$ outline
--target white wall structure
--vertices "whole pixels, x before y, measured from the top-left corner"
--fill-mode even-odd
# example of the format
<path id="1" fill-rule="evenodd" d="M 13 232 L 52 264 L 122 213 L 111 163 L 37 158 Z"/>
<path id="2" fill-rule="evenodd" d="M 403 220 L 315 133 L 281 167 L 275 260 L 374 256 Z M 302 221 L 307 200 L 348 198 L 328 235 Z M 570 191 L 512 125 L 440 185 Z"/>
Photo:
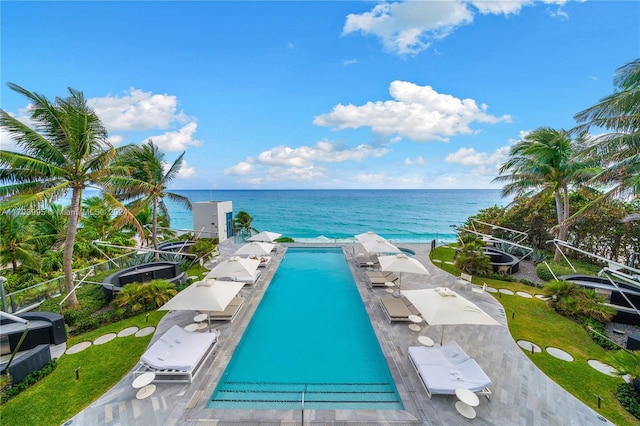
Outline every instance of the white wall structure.
<path id="1" fill-rule="evenodd" d="M 193 228 L 197 236 L 201 232 L 200 237 L 213 238 L 218 237 L 220 242 L 224 241 L 233 235 L 233 228 L 232 224 L 233 218 L 233 209 L 231 201 L 205 201 L 192 203 Z"/>

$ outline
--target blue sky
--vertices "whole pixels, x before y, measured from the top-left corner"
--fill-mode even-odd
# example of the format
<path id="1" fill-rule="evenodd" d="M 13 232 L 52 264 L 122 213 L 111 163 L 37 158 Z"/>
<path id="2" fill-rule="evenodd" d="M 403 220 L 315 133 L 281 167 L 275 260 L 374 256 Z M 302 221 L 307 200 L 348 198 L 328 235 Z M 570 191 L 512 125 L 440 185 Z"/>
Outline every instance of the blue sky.
<path id="1" fill-rule="evenodd" d="M 28 105 L 25 99 L 6 87 L 8 81 L 51 98 L 67 95 L 67 86 L 83 91 L 107 127 L 112 144 L 141 143 L 150 138 L 163 149 L 170 161 L 186 150 L 184 171 L 172 187 L 184 189 L 435 188 L 498 188 L 492 182 L 511 145 L 529 131 L 544 126 L 569 129 L 575 125 L 573 115 L 614 91 L 612 80 L 615 69 L 640 55 L 640 1 L 422 1 L 400 2 L 339 1 L 181 2 L 5 2 L 1 3 L 1 107 L 26 121 Z M 5 133 L 0 133 L 2 149 L 15 148 Z"/>

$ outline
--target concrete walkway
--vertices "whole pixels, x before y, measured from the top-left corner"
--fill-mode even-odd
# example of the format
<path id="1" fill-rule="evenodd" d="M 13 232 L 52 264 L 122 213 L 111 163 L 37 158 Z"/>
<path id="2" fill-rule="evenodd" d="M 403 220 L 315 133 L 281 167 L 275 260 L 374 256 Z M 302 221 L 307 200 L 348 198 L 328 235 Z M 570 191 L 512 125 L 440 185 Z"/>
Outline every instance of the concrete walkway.
<path id="1" fill-rule="evenodd" d="M 451 325 L 447 327 L 422 325 L 421 332 L 410 331 L 406 323 L 388 323 L 378 303 L 379 297 L 390 297 L 384 288 L 372 290 L 366 283 L 365 269 L 356 266 L 353 246 L 346 245 L 345 252 L 359 290 L 404 405 L 405 410 L 304 410 L 305 424 L 328 424 L 370 425 L 379 424 L 408 425 L 414 424 L 435 425 L 601 425 L 610 423 L 557 385 L 533 365 L 510 335 L 502 305 L 489 293 L 476 293 L 457 284 L 455 278 L 432 265 L 428 257 L 429 244 L 399 244 L 416 252 L 415 257 L 427 267 L 431 276 L 403 274 L 402 289 L 433 288 L 446 285 L 473 302 L 498 321 L 501 326 Z M 281 246 L 254 288 L 245 287 L 242 291 L 247 300 L 247 305 L 233 323 L 215 323 L 221 334 L 214 352 L 192 384 L 158 384 L 154 394 L 143 400 L 135 399 L 136 389 L 132 388 L 133 376 L 130 372 L 113 388 L 65 424 L 72 425 L 224 425 L 288 425 L 301 424 L 300 410 L 212 410 L 205 407 L 282 258 L 285 248 Z M 418 344 L 418 336 L 426 335 L 438 343 L 444 329 L 444 342 L 455 340 L 483 369 L 492 380 L 493 399 L 481 398 L 475 419 L 469 420 L 461 416 L 454 408 L 456 396 L 436 395 L 429 399 L 407 355 L 407 348 Z M 174 311 L 167 314 L 158 326 L 154 341 L 174 324 L 184 326 L 192 322 L 194 312 L 189 311 Z M 227 241 L 219 247 L 224 258 L 230 256 L 239 246 Z"/>

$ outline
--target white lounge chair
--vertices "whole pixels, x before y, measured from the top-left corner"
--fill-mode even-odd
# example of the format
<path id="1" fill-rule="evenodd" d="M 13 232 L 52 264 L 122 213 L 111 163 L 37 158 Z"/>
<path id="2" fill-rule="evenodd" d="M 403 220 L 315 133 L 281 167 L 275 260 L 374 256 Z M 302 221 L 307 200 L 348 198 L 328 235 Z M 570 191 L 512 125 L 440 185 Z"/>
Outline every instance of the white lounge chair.
<path id="1" fill-rule="evenodd" d="M 227 306 L 224 311 L 212 311 L 208 313 L 210 321 L 227 321 L 232 322 L 240 311 L 244 304 L 244 298 L 240 296 L 236 296 L 235 298 L 231 300 Z"/>
<path id="2" fill-rule="evenodd" d="M 413 346 L 408 348 L 408 352 L 411 360 L 414 366 L 431 365 L 443 365 L 454 366 L 463 362 L 464 362 L 470 358 L 458 344 L 454 341 L 450 341 L 441 346 L 434 346 L 430 347 L 424 346 Z"/>
<path id="3" fill-rule="evenodd" d="M 202 332 L 189 332 L 174 324 L 170 329 L 151 345 L 142 356 L 138 367 L 134 372 L 134 376 L 138 376 L 146 372 L 153 371 L 156 376 L 154 382 L 161 383 L 191 383 L 212 351 L 217 341 L 218 333 Z"/>
<path id="4" fill-rule="evenodd" d="M 484 395 L 490 400 L 491 394 L 489 386 L 493 383 L 480 367 L 475 360 L 469 357 L 456 342 L 451 341 L 440 347 L 408 347 L 409 357 L 430 399 L 433 394 L 455 394 L 456 389 L 464 388 L 478 394 Z"/>

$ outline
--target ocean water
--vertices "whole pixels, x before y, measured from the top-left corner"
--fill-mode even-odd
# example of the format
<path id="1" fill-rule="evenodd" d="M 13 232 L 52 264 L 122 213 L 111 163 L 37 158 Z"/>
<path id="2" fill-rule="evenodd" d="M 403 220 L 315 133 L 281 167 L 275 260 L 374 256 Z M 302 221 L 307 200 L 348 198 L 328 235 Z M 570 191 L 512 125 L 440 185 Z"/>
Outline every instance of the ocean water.
<path id="1" fill-rule="evenodd" d="M 390 240 L 400 242 L 455 241 L 455 233 L 453 228 L 462 224 L 481 209 L 496 205 L 505 206 L 510 201 L 502 198 L 499 190 L 429 190 L 174 190 L 173 192 L 186 196 L 193 202 L 204 201 L 233 201 L 233 215 L 240 211 L 248 212 L 254 219 L 252 224 L 257 230 L 277 232 L 301 242 L 329 240 L 348 240 L 357 234 L 371 230 Z M 171 227 L 178 229 L 193 229 L 193 219 L 190 211 L 166 200 L 171 218 Z"/>

